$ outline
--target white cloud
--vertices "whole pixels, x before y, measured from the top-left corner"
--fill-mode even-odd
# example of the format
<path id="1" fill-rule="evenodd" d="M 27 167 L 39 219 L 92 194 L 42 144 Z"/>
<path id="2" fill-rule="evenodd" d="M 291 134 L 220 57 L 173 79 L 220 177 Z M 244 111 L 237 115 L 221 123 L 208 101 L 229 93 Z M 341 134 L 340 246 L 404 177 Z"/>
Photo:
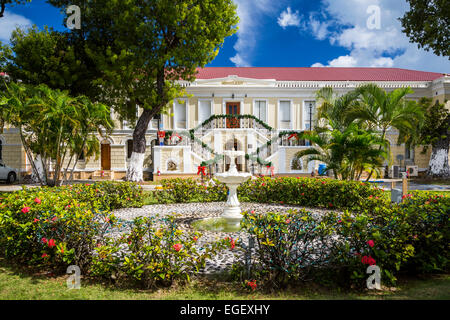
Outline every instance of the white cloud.
<path id="1" fill-rule="evenodd" d="M 236 50 L 236 55 L 229 59 L 238 67 L 244 67 L 251 66 L 251 60 L 253 52 L 257 44 L 257 37 L 259 32 L 258 28 L 264 23 L 267 22 L 268 17 L 270 17 L 276 14 L 278 6 L 283 4 L 284 0 L 274 2 L 271 0 L 233 0 L 237 5 L 237 14 L 240 18 L 239 27 L 237 34 L 237 41 L 233 48 Z"/>
<path id="2" fill-rule="evenodd" d="M 298 11 L 294 12 L 293 13 L 291 9 L 289 6 L 286 10 L 281 13 L 278 19 L 278 23 L 281 27 L 285 28 L 291 26 L 299 27 L 300 25 L 300 18 L 299 13 Z"/>
<path id="3" fill-rule="evenodd" d="M 4 17 L 0 19 L 0 41 L 8 43 L 10 39 L 12 33 L 17 27 L 22 28 L 26 28 L 31 27 L 32 23 L 30 20 L 24 17 L 7 11 L 4 13 Z"/>
<path id="4" fill-rule="evenodd" d="M 439 57 L 422 49 L 418 49 L 417 44 L 410 43 L 408 38 L 401 30 L 401 24 L 398 18 L 403 16 L 408 8 L 408 4 L 402 1 L 380 0 L 322 0 L 323 12 L 327 15 L 327 19 L 310 18 L 310 31 L 319 41 L 328 37 L 331 44 L 343 47 L 350 50 L 349 54 L 338 57 L 327 62 L 327 66 L 340 67 L 354 67 L 358 66 L 377 67 L 395 67 L 440 72 L 450 72 L 450 61 L 445 57 Z M 366 11 L 370 5 L 376 5 L 380 7 L 381 29 L 369 29 L 367 25 L 370 14 Z M 329 31 L 330 24 L 336 27 L 333 31 Z M 319 61 L 312 66 L 324 66 Z"/>
<path id="5" fill-rule="evenodd" d="M 317 40 L 324 40 L 329 34 L 328 27 L 329 29 L 330 23 L 325 21 L 321 21 L 317 19 L 315 14 L 310 14 L 309 21 L 309 29 Z M 308 28 L 303 28 L 306 29 Z"/>

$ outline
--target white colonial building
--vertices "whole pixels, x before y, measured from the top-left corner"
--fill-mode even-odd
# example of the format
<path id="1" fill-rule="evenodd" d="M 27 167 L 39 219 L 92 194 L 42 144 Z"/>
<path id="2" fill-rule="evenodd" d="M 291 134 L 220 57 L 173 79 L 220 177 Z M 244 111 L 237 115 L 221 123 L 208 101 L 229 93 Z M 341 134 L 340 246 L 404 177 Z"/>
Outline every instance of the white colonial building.
<path id="1" fill-rule="evenodd" d="M 223 154 L 224 149 L 236 149 L 244 151 L 246 155 L 238 159 L 239 170 L 265 174 L 271 173 L 282 175 L 309 175 L 319 164 L 295 161 L 295 153 L 309 147 L 308 142 L 296 139 L 295 133 L 307 130 L 315 124 L 316 104 L 315 98 L 317 90 L 326 86 L 332 87 L 336 92 L 343 94 L 363 84 L 374 83 L 389 91 L 401 87 L 411 87 L 414 93 L 407 98 L 414 99 L 429 97 L 444 103 L 450 98 L 450 76 L 445 74 L 390 68 L 201 68 L 195 82 L 181 82 L 189 96 L 174 101 L 170 108 L 170 116 L 165 115 L 151 121 L 147 134 L 147 148 L 144 166 L 144 175 L 166 177 L 197 175 L 200 166 L 206 167 L 206 171 L 216 172 L 226 170 L 229 164 Z M 116 121 L 116 129 L 110 137 L 102 141 L 101 154 L 98 160 L 92 159 L 79 161 L 76 177 L 83 178 L 102 177 L 120 179 L 125 175 L 131 154 L 133 129 L 125 122 Z M 395 146 L 395 132 L 389 132 L 395 161 L 401 166 L 414 165 L 423 171 L 428 166 L 429 154 L 422 155 L 419 150 L 408 150 L 403 146 Z M 13 130 L 0 136 L 3 160 L 13 166 L 19 166 L 17 153 L 19 144 Z M 23 172 L 30 170 L 24 155 L 20 163 Z M 17 150 L 5 151 L 15 145 Z"/>

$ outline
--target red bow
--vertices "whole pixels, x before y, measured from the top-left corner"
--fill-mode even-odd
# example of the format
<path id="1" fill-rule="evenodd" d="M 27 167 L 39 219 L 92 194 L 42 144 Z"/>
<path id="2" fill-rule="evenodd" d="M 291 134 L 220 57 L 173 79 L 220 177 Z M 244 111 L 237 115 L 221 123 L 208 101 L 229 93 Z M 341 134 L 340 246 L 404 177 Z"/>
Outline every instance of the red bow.
<path id="1" fill-rule="evenodd" d="M 173 133 L 171 137 L 170 138 L 171 141 L 174 136 L 179 138 L 180 140 L 181 141 L 182 141 L 182 137 L 176 133 Z"/>
<path id="2" fill-rule="evenodd" d="M 166 132 L 164 131 L 158 131 L 158 137 L 161 138 L 165 138 Z"/>
<path id="3" fill-rule="evenodd" d="M 197 174 L 198 176 L 201 172 L 203 174 L 201 175 L 206 175 L 205 169 L 206 171 L 206 166 L 198 166 L 198 170 Z"/>
<path id="4" fill-rule="evenodd" d="M 298 138 L 298 137 L 297 133 L 295 133 L 291 134 L 288 138 L 288 140 L 289 140 L 294 137 Z"/>

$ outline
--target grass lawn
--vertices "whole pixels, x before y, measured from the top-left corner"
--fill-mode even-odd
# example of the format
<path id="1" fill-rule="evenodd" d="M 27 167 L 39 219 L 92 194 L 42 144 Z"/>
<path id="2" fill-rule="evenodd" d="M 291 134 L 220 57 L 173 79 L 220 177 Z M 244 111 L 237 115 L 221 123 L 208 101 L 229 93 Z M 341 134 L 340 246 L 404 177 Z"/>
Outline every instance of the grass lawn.
<path id="1" fill-rule="evenodd" d="M 157 290 L 153 291 L 145 290 L 115 288 L 105 284 L 95 283 L 82 278 L 80 290 L 68 290 L 66 284 L 66 276 L 53 277 L 41 274 L 33 274 L 29 270 L 15 268 L 0 260 L 0 300 L 38 300 L 42 299 L 59 300 L 84 299 L 89 300 L 153 300 L 158 299 L 181 300 L 239 300 L 263 300 L 267 299 L 298 300 L 321 299 L 360 299 L 364 300 L 375 299 L 450 299 L 450 275 L 435 275 L 411 279 L 400 279 L 398 288 L 382 291 L 368 291 L 360 293 L 346 292 L 309 285 L 299 288 L 292 288 L 281 292 L 273 293 L 249 292 L 240 288 L 238 284 L 217 280 L 213 281 L 208 279 L 196 280 L 185 286 Z"/>

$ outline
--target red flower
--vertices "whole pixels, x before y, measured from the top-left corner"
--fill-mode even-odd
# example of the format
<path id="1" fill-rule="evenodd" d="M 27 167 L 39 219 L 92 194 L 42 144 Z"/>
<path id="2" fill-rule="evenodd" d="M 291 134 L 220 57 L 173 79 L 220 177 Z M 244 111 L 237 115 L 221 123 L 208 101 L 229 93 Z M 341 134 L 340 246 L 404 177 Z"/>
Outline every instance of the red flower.
<path id="1" fill-rule="evenodd" d="M 301 193 L 302 196 L 304 196 L 304 193 Z"/>
<path id="2" fill-rule="evenodd" d="M 289 219 L 287 219 L 286 222 L 288 224 L 292 221 Z"/>
<path id="3" fill-rule="evenodd" d="M 64 252 L 64 248 L 61 248 L 61 252 L 63 255 Z"/>
<path id="4" fill-rule="evenodd" d="M 35 203 L 40 204 L 41 204 L 41 200 L 40 199 L 36 197 L 34 200 Z"/>
<path id="5" fill-rule="evenodd" d="M 196 236 L 194 236 L 193 240 L 196 241 L 198 240 L 198 237 Z"/>
<path id="6" fill-rule="evenodd" d="M 41 257 L 43 258 L 47 258 L 49 256 L 45 253 L 43 253 Z"/>
<path id="7" fill-rule="evenodd" d="M 55 246 L 55 242 L 54 239 L 50 239 L 48 242 L 48 246 L 51 248 Z"/>
<path id="8" fill-rule="evenodd" d="M 375 259 L 374 259 L 370 256 L 363 256 L 361 260 L 362 263 L 365 264 L 371 265 L 375 265 L 376 263 Z"/>
<path id="9" fill-rule="evenodd" d="M 329 203 L 329 207 L 333 207 L 333 204 L 331 203 Z"/>
<path id="10" fill-rule="evenodd" d="M 36 218 L 32 221 L 35 223 L 39 221 L 40 220 Z"/>
<path id="11" fill-rule="evenodd" d="M 53 222 L 57 220 L 57 217 L 56 216 L 51 219 Z"/>
<path id="12" fill-rule="evenodd" d="M 183 245 L 176 243 L 178 244 L 173 245 L 173 247 L 175 250 L 175 251 L 179 252 L 181 250 L 182 246 Z"/>
<path id="13" fill-rule="evenodd" d="M 374 247 L 374 241 L 373 240 L 369 240 L 368 242 L 367 240 L 367 244 L 371 247 Z"/>
<path id="14" fill-rule="evenodd" d="M 325 184 L 325 181 L 322 181 L 322 184 Z"/>
<path id="15" fill-rule="evenodd" d="M 247 286 L 251 287 L 252 290 L 255 290 L 257 286 L 256 281 L 257 280 L 252 280 L 254 281 L 247 281 Z"/>
<path id="16" fill-rule="evenodd" d="M 41 239 L 42 243 L 45 244 L 47 243 L 47 239 L 45 237 Z"/>
<path id="17" fill-rule="evenodd" d="M 22 212 L 23 213 L 28 213 L 30 211 L 30 207 L 25 207 L 21 210 Z"/>

